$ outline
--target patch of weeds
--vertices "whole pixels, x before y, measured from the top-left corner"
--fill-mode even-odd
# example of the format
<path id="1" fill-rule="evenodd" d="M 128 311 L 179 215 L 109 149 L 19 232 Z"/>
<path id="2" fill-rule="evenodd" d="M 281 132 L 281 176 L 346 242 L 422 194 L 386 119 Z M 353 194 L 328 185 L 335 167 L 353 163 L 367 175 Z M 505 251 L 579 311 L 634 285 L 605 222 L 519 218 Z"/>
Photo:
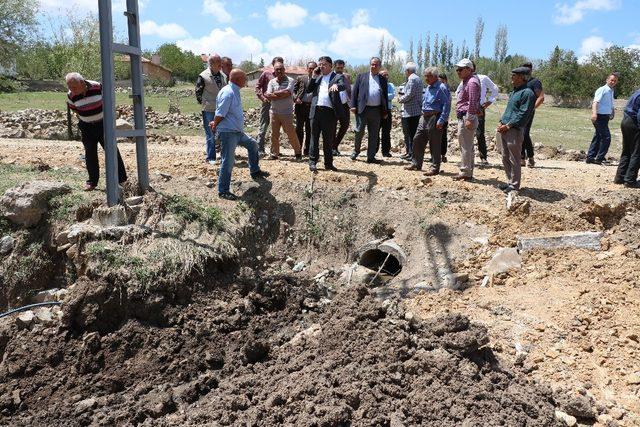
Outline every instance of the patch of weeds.
<path id="1" fill-rule="evenodd" d="M 72 220 L 78 207 L 88 202 L 87 197 L 80 193 L 71 193 L 58 196 L 51 199 L 49 204 L 51 209 L 50 213 L 50 217 L 55 220 L 64 221 L 68 221 Z"/>
<path id="2" fill-rule="evenodd" d="M 12 229 L 10 221 L 7 218 L 0 216 L 0 236 L 6 235 L 11 233 Z"/>
<path id="3" fill-rule="evenodd" d="M 202 202 L 180 195 L 172 195 L 167 198 L 166 206 L 168 211 L 187 223 L 192 222 L 197 222 L 203 224 L 209 231 L 222 230 L 223 220 L 222 212 L 215 206 L 203 206 Z"/>
<path id="4" fill-rule="evenodd" d="M 6 190 L 15 186 L 22 182 L 28 181 L 34 178 L 37 173 L 33 167 L 27 166 L 8 164 L 0 164 L 0 194 L 3 194 Z"/>
<path id="5" fill-rule="evenodd" d="M 132 259 L 127 257 L 123 249 L 119 248 L 113 248 L 106 245 L 102 242 L 91 242 L 86 249 L 87 254 L 100 260 L 107 269 L 117 269 L 129 265 Z"/>
<path id="6" fill-rule="evenodd" d="M 439 199 L 435 201 L 434 205 L 431 209 L 427 210 L 430 215 L 434 215 L 436 214 L 443 209 L 446 205 L 446 201 L 443 199 Z"/>

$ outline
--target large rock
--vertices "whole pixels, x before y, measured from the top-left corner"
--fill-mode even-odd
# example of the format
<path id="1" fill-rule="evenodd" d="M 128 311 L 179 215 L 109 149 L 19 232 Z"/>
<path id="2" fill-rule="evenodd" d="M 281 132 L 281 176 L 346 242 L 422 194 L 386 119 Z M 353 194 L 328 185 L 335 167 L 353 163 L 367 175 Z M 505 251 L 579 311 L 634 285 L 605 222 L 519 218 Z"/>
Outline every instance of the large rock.
<path id="1" fill-rule="evenodd" d="M 16 224 L 28 227 L 36 225 L 41 219 L 43 215 L 48 209 L 48 203 L 51 198 L 63 194 L 69 193 L 71 190 L 67 184 L 60 182 L 38 181 L 32 181 L 7 190 L 0 201 L 0 206 L 4 211 L 4 215 L 11 221 Z"/>
<path id="2" fill-rule="evenodd" d="M 12 236 L 7 235 L 7 236 L 2 237 L 0 240 L 0 255 L 5 255 L 9 253 L 13 250 L 15 242 Z"/>
<path id="3" fill-rule="evenodd" d="M 121 205 L 117 205 L 112 207 L 100 207 L 93 210 L 92 221 L 102 227 L 114 227 L 123 226 L 128 224 L 128 220 L 125 207 Z"/>
<path id="4" fill-rule="evenodd" d="M 512 269 L 521 269 L 522 259 L 516 248 L 501 248 L 496 251 L 494 256 L 484 268 L 484 270 L 487 274 L 494 275 L 502 273 Z"/>
<path id="5" fill-rule="evenodd" d="M 603 232 L 561 232 L 535 236 L 517 236 L 517 246 L 520 251 L 525 251 L 535 249 L 548 249 L 571 248 L 577 248 L 601 251 L 601 240 L 603 236 Z"/>
<path id="6" fill-rule="evenodd" d="M 126 120 L 120 118 L 116 120 L 116 129 L 119 130 L 130 130 L 134 129 L 133 125 Z"/>

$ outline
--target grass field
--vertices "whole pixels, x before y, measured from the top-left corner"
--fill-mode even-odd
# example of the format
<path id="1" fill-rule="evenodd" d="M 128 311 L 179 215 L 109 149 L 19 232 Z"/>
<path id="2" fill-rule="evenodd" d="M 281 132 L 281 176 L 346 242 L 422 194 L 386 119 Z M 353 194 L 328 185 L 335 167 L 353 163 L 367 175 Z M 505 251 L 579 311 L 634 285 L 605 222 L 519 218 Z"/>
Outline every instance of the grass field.
<path id="1" fill-rule="evenodd" d="M 590 111 L 586 109 L 578 109 L 558 108 L 543 104 L 537 111 L 532 132 L 532 138 L 534 142 L 549 145 L 582 150 L 587 149 L 593 135 L 593 127 L 590 121 Z M 0 94 L 0 111 L 13 111 L 30 108 L 55 109 L 64 110 L 66 94 L 59 92 L 30 92 L 26 93 L 18 93 Z M 144 104 L 159 112 L 167 112 L 169 107 L 169 97 L 165 95 L 146 94 Z M 506 101 L 501 101 L 495 105 L 491 106 L 487 113 L 486 129 L 489 134 L 497 123 L 500 115 L 506 106 Z M 616 119 L 609 125 L 612 132 L 612 154 L 617 155 L 621 148 L 620 122 L 622 113 L 618 112 Z M 179 106 L 183 114 L 200 113 L 200 107 L 194 97 L 181 97 L 179 101 Z M 252 88 L 242 88 L 243 105 L 245 109 L 258 108 L 260 104 L 256 97 Z M 118 93 L 117 98 L 117 105 L 126 105 L 130 103 L 128 95 Z M 179 129 L 172 128 L 166 131 L 173 134 L 190 135 L 194 132 L 186 130 L 183 134 Z M 192 86 L 182 86 L 177 89 L 189 88 Z"/>

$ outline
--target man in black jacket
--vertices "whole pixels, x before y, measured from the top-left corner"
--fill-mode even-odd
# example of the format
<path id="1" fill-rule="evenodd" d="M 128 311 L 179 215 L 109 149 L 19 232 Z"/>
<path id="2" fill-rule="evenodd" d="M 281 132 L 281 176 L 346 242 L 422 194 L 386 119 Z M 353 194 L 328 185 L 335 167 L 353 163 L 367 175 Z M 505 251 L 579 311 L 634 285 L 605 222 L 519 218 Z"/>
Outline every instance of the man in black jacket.
<path id="1" fill-rule="evenodd" d="M 367 163 L 381 163 L 374 157 L 378 150 L 381 119 L 386 118 L 388 114 L 388 94 L 387 79 L 380 75 L 381 66 L 381 62 L 380 58 L 374 57 L 370 61 L 370 72 L 358 74 L 352 91 L 351 104 L 351 110 L 356 116 L 355 141 L 354 151 L 351 156 L 352 161 L 356 159 L 360 152 L 361 144 L 364 134 L 365 125 L 368 132 Z"/>
<path id="2" fill-rule="evenodd" d="M 307 63 L 307 75 L 298 77 L 294 87 L 295 116 L 296 118 L 296 131 L 300 144 L 303 145 L 303 153 L 306 157 L 309 153 L 311 136 L 311 125 L 309 117 L 312 94 L 306 92 L 314 70 L 317 68 L 317 64 L 314 60 Z"/>
<path id="3" fill-rule="evenodd" d="M 338 171 L 333 164 L 333 156 L 332 152 L 338 119 L 343 117 L 344 113 L 339 92 L 345 90 L 344 77 L 332 71 L 332 59 L 327 56 L 321 56 L 318 61 L 319 67 L 315 69 L 306 91 L 313 94 L 310 110 L 311 129 L 312 131 L 309 156 L 309 167 L 312 172 L 317 172 L 316 164 L 319 159 L 319 138 L 322 133 L 323 142 L 324 164 L 326 170 Z"/>

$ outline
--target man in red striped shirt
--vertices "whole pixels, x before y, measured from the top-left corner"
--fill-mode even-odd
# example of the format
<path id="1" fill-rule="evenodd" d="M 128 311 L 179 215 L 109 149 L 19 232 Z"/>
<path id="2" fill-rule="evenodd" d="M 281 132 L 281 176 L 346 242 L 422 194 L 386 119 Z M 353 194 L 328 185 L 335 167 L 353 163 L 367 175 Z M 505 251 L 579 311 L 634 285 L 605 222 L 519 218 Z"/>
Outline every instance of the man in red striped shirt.
<path id="1" fill-rule="evenodd" d="M 85 161 L 89 177 L 85 185 L 85 191 L 91 191 L 95 189 L 99 180 L 99 166 L 97 148 L 98 143 L 104 148 L 102 88 L 100 82 L 86 80 L 77 72 L 66 74 L 65 80 L 69 91 L 67 95 L 67 103 L 70 109 L 76 113 L 79 119 L 79 126 L 85 151 Z M 117 153 L 119 184 L 127 181 L 126 171 L 119 150 Z"/>

